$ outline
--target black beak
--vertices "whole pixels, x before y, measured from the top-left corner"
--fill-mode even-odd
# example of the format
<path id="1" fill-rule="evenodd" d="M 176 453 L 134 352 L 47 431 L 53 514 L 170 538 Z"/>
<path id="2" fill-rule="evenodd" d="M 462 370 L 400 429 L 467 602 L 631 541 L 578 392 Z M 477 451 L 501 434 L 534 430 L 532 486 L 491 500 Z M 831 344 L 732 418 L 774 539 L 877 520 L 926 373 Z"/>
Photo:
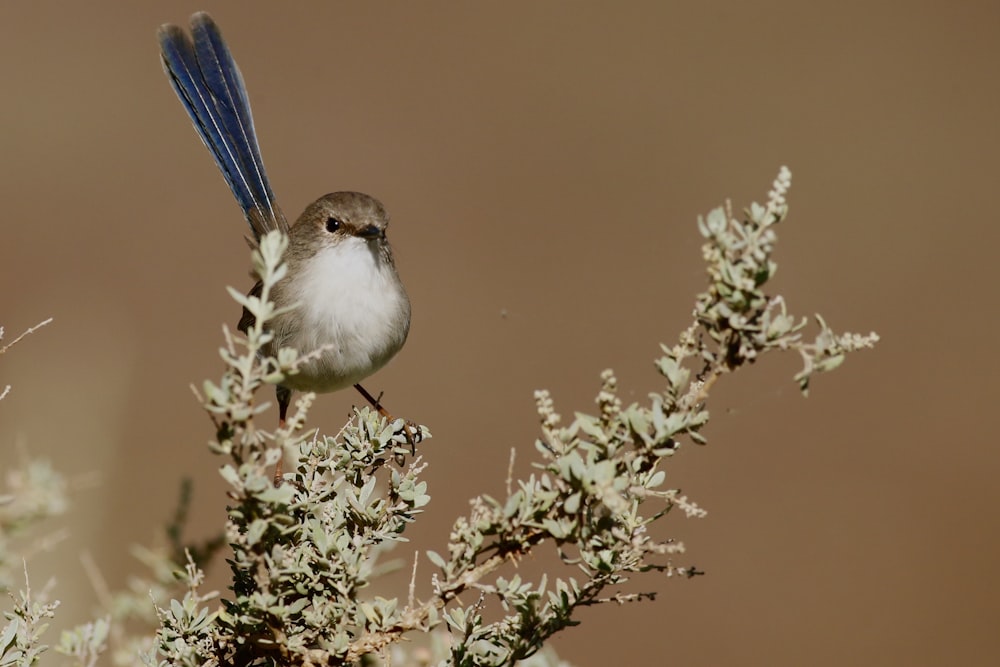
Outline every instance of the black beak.
<path id="1" fill-rule="evenodd" d="M 383 237 L 383 230 L 375 225 L 368 225 L 357 231 L 357 236 L 367 239 L 374 239 Z"/>

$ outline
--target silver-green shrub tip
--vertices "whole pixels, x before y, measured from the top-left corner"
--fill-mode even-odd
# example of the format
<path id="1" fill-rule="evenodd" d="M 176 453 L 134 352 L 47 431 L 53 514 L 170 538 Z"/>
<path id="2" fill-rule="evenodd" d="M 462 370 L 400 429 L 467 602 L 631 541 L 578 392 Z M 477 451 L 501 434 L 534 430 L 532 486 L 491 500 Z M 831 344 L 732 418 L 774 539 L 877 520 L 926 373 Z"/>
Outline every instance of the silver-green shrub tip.
<path id="1" fill-rule="evenodd" d="M 203 565 L 220 544 L 184 545 L 181 537 L 187 494 L 168 532 L 171 549 L 140 552 L 154 574 L 108 602 L 109 616 L 65 634 L 58 650 L 89 666 L 111 643 L 114 662 L 177 667 L 236 665 L 460 665 L 562 665 L 544 645 L 552 635 L 576 623 L 580 607 L 654 600 L 656 592 L 634 588 L 657 577 L 692 577 L 703 573 L 684 562 L 685 544 L 659 534 L 654 525 L 676 509 L 687 518 L 703 518 L 706 510 L 668 483 L 667 464 L 685 443 L 705 444 L 712 388 L 719 379 L 775 351 L 795 351 L 804 363 L 795 379 L 804 394 L 817 374 L 839 367 L 848 353 L 873 346 L 878 336 L 834 332 L 818 314 L 816 336 L 806 338 L 807 319 L 791 314 L 784 298 L 766 291 L 775 272 L 776 225 L 786 219 L 791 173 L 782 167 L 765 201 L 736 215 L 728 204 L 698 219 L 708 280 L 695 302 L 691 324 L 653 360 L 664 386 L 643 401 L 624 404 L 613 371 L 601 372 L 592 413 L 576 412 L 564 421 L 548 391 L 535 392 L 540 431 L 534 447 L 533 472 L 524 479 L 507 478 L 505 497 L 477 496 L 455 520 L 446 546 L 414 559 L 410 588 L 394 598 L 370 593 L 384 553 L 402 542 L 431 497 L 421 476 L 427 465 L 417 451 L 429 434 L 422 426 L 414 439 L 401 419 L 391 423 L 368 408 L 357 410 L 335 437 L 305 428 L 313 395 L 301 395 L 286 423 L 273 430 L 257 420 L 268 404 L 261 393 L 291 374 L 312 351 L 280 350 L 275 358 L 261 353 L 270 339 L 267 324 L 277 313 L 269 295 L 285 270 L 281 260 L 287 241 L 278 232 L 264 237 L 253 254 L 254 268 L 263 285 L 259 298 L 229 291 L 256 319 L 244 336 L 224 328 L 223 374 L 217 381 L 205 382 L 198 396 L 215 426 L 209 449 L 223 458 L 219 471 L 228 486 L 229 508 L 223 537 L 231 547 L 229 593 L 204 592 Z M 37 636 L 55 606 L 38 606 L 22 594 L 0 637 L 3 664 L 29 664 L 42 649 Z M 124 620 L 141 618 L 139 592 L 143 585 L 154 600 L 158 628 L 152 643 L 122 630 Z M 513 567 L 520 559 L 541 551 L 556 554 L 562 565 L 533 580 Z M 427 577 L 432 591 L 426 599 L 416 598 L 416 581 Z M 275 483 L 270 469 L 281 460 L 287 472 Z M 416 649 L 402 640 L 428 636 Z"/>

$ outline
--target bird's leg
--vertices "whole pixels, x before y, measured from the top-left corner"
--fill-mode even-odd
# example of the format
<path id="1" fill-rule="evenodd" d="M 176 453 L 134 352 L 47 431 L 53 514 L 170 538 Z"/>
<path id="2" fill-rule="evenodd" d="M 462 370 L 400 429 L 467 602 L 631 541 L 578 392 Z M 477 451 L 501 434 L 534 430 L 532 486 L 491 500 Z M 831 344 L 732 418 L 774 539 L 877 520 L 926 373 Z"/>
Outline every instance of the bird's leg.
<path id="1" fill-rule="evenodd" d="M 377 398 L 373 397 L 361 384 L 355 384 L 354 387 L 371 405 L 380 415 L 387 419 L 390 423 L 396 420 L 381 404 L 380 401 L 381 395 Z M 403 430 L 407 441 L 411 446 L 411 450 L 415 449 L 415 444 L 421 439 L 415 435 L 411 430 L 411 422 L 404 420 L 404 425 Z"/>
<path id="2" fill-rule="evenodd" d="M 373 397 L 361 384 L 355 384 L 354 387 L 371 405 L 379 414 L 387 419 L 391 422 L 395 420 L 394 418 L 380 403 L 381 393 L 378 398 Z"/>
<path id="3" fill-rule="evenodd" d="M 280 385 L 276 387 L 276 392 L 279 409 L 279 428 L 284 428 L 286 424 L 287 411 L 289 406 L 292 393 L 293 392 L 289 389 Z M 282 449 L 282 454 L 277 463 L 274 473 L 273 481 L 275 486 L 280 486 L 283 470 L 283 464 L 284 452 Z"/>

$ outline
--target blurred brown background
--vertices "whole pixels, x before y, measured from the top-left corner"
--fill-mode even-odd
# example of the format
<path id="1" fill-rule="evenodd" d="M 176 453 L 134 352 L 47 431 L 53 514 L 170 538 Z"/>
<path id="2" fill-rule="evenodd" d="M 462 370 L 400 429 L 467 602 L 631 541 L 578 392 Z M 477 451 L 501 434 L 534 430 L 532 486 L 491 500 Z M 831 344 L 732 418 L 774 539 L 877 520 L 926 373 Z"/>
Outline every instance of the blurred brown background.
<path id="1" fill-rule="evenodd" d="M 780 231 L 778 289 L 800 315 L 821 311 L 837 330 L 879 331 L 884 342 L 818 382 L 804 401 L 791 381 L 798 360 L 774 358 L 722 383 L 713 398 L 709 447 L 683 449 L 667 472 L 710 513 L 702 522 L 671 516 L 660 531 L 687 541 L 686 558 L 709 574 L 689 581 L 645 577 L 635 589 L 660 591 L 656 603 L 590 609 L 554 646 L 578 666 L 630 659 L 673 665 L 996 665 L 1000 634 L 998 450 L 989 425 L 996 398 L 996 206 L 1000 13 L 993 3 L 686 3 L 263 3 L 33 3 L 0 3 L 0 180 L 4 201 L 0 258 L 0 321 L 12 336 L 49 315 L 56 320 L 0 360 L 0 383 L 15 387 L 0 407 L 0 467 L 16 461 L 18 443 L 78 480 L 98 471 L 103 481 L 75 491 L 70 540 L 30 564 L 37 580 L 56 572 L 64 623 L 82 621 L 93 598 L 77 554 L 88 549 L 114 586 L 139 569 L 126 547 L 156 541 L 185 474 L 196 480 L 195 536 L 209 536 L 221 522 L 225 502 L 215 460 L 202 446 L 212 433 L 187 386 L 219 374 L 220 325 L 239 318 L 223 287 L 250 285 L 242 216 L 161 72 L 154 30 L 205 8 L 219 21 L 248 81 L 264 156 L 278 197 L 291 217 L 324 191 L 358 189 L 380 197 L 394 216 L 391 236 L 415 310 L 411 338 L 398 358 L 369 382 L 396 412 L 430 425 L 436 437 L 424 447 L 433 501 L 410 546 L 441 549 L 453 516 L 478 492 L 500 493 L 511 446 L 526 470 L 536 429 L 532 390 L 550 388 L 562 413 L 591 409 L 601 369 L 616 368 L 626 400 L 640 400 L 659 384 L 650 360 L 685 324 L 702 277 L 696 217 L 730 197 L 738 208 L 764 197 L 782 163 L 794 171 L 790 220 Z M 314 423 L 334 431 L 358 398 L 344 392 L 318 399 Z"/>

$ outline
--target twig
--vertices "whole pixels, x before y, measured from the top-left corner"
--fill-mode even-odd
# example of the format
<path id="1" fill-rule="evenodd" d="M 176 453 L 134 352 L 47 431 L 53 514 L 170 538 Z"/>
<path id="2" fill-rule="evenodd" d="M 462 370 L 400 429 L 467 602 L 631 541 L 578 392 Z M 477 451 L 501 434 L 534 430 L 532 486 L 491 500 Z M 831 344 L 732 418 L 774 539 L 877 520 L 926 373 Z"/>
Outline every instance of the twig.
<path id="1" fill-rule="evenodd" d="M 31 327 L 30 327 L 12 341 L 0 349 L 0 354 L 4 353 L 28 335 L 33 333 L 42 327 L 52 322 L 53 318 L 51 317 Z M 0 337 L 2 337 L 2 328 L 0 328 Z"/>

